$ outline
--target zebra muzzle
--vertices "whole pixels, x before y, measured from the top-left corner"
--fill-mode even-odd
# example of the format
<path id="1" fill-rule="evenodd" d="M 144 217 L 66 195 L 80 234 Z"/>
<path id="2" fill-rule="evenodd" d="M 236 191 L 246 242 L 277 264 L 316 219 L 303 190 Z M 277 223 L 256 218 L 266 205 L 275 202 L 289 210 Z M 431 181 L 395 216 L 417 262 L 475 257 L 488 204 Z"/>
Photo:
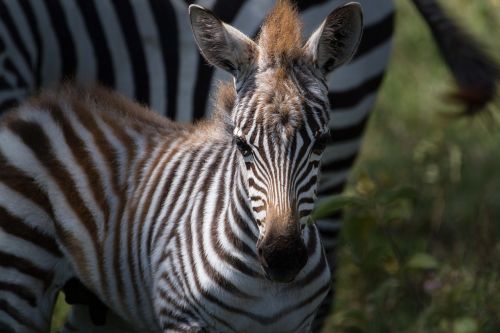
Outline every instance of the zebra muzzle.
<path id="1" fill-rule="evenodd" d="M 306 247 L 300 233 L 295 233 L 291 236 L 266 234 L 262 241 L 257 244 L 258 256 L 266 277 L 271 281 L 283 283 L 288 283 L 293 281 L 308 261 L 308 255 Z"/>

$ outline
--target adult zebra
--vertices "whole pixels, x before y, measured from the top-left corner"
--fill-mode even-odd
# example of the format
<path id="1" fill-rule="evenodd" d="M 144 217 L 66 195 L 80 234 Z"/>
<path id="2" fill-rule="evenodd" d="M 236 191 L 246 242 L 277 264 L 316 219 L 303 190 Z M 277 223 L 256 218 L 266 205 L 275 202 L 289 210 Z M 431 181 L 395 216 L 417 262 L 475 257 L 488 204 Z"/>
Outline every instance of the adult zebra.
<path id="1" fill-rule="evenodd" d="M 210 88 L 215 80 L 225 76 L 219 71 L 213 72 L 197 54 L 185 14 L 189 1 L 173 0 L 134 1 L 130 0 L 28 0 L 18 1 L 0 0 L 0 111 L 20 101 L 37 89 L 60 81 L 64 77 L 73 77 L 80 83 L 98 81 L 136 99 L 177 120 L 186 121 L 204 117 Z M 365 14 L 365 33 L 357 55 L 352 63 L 340 69 L 330 77 L 330 94 L 332 140 L 325 152 L 323 177 L 320 183 L 320 194 L 337 194 L 343 189 L 349 170 L 357 155 L 362 134 L 386 68 L 390 53 L 394 14 L 392 0 L 361 0 Z M 468 90 L 459 97 L 471 97 L 471 110 L 475 110 L 491 97 L 497 72 L 472 41 L 451 23 L 433 0 L 413 0 L 430 24 L 443 52 L 453 49 L 453 56 L 446 57 L 460 84 Z M 255 36 L 266 12 L 273 3 L 263 0 L 207 0 L 198 2 L 211 9 L 222 19 L 239 27 L 244 33 Z M 296 2 L 305 22 L 305 32 L 311 32 L 321 15 L 344 2 L 339 0 L 302 0 Z M 319 221 L 319 227 L 333 270 L 335 242 L 339 229 L 340 216 L 336 215 L 327 221 Z"/>
<path id="2" fill-rule="evenodd" d="M 328 91 L 325 75 L 349 61 L 359 44 L 363 27 L 361 6 L 351 3 L 333 10 L 304 44 L 298 12 L 286 0 L 278 2 L 269 15 L 256 42 L 199 6 L 190 5 L 190 17 L 198 45 L 206 60 L 234 75 L 235 83 L 221 86 L 217 111 L 211 120 L 193 125 L 175 123 L 108 91 L 67 88 L 46 92 L 0 117 L 0 223 L 1 227 L 0 326 L 6 332 L 45 332 L 50 321 L 50 314 L 57 289 L 74 274 L 115 312 L 138 332 L 309 332 L 317 309 L 330 289 L 331 277 L 318 229 L 307 220 L 314 206 L 321 157 L 329 139 Z"/>

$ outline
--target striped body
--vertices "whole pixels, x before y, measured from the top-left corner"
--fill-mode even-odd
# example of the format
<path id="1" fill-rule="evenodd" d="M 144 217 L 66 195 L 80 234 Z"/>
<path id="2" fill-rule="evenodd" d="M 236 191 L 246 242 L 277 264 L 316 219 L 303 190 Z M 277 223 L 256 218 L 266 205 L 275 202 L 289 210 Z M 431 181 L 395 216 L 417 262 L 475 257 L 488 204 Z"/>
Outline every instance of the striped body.
<path id="1" fill-rule="evenodd" d="M 4 116 L 0 130 L 1 169 L 11 172 L 1 174 L 3 223 L 14 230 L 3 229 L 0 262 L 9 264 L 0 278 L 0 286 L 21 272 L 30 277 L 22 280 L 16 288 L 8 288 L 0 293 L 0 302 L 13 306 L 27 302 L 23 294 L 34 300 L 33 305 L 16 308 L 24 320 L 18 328 L 6 313 L 0 311 L 0 323 L 16 332 L 46 332 L 53 297 L 44 297 L 47 285 L 54 290 L 74 273 L 115 312 L 139 330 L 186 329 L 197 324 L 211 331 L 266 332 L 286 331 L 301 332 L 310 324 L 317 306 L 329 289 L 330 276 L 315 226 L 307 228 L 304 235 L 310 259 L 293 284 L 277 285 L 264 277 L 255 254 L 258 229 L 243 198 L 247 197 L 238 166 L 238 153 L 224 136 L 210 135 L 210 141 L 200 140 L 216 131 L 217 124 L 206 123 L 195 126 L 178 126 L 107 92 L 97 91 L 90 96 L 68 91 L 55 97 L 48 94 Z M 28 237 L 28 229 L 40 230 L 46 240 L 43 244 Z M 25 252 L 14 251 L 17 260 L 7 261 L 9 251 L 18 248 L 31 249 Z M 23 261 L 31 261 L 36 270 L 23 272 Z M 38 271 L 46 272 L 47 281 L 40 275 Z M 188 165 L 179 172 L 180 165 Z M 33 254 L 43 260 L 34 260 Z"/>
<path id="2" fill-rule="evenodd" d="M 209 113 L 207 107 L 210 88 L 216 80 L 228 77 L 223 71 L 209 67 L 197 52 L 188 24 L 185 4 L 180 1 L 102 1 L 88 0 L 50 1 L 24 1 L 20 2 L 3 0 L 0 7 L 0 16 L 5 19 L 0 23 L 0 36 L 5 54 L 0 72 L 0 110 L 24 98 L 40 86 L 49 86 L 67 76 L 74 76 L 77 82 L 84 84 L 98 81 L 151 106 L 154 110 L 184 122 L 205 116 Z M 393 6 L 390 0 L 379 1 L 363 0 L 365 23 L 365 33 L 357 54 L 351 63 L 339 69 L 328 78 L 332 140 L 324 153 L 319 192 L 321 196 L 339 193 L 343 189 L 351 166 L 357 156 L 363 131 L 387 66 L 391 45 L 393 18 Z M 266 1 L 220 1 L 202 3 L 213 9 L 224 20 L 233 23 L 250 36 L 256 35 L 265 14 L 273 3 Z M 304 31 L 309 34 L 325 13 L 344 2 L 337 0 L 325 1 L 298 1 L 298 7 L 305 22 Z M 330 261 L 330 268 L 334 269 L 335 246 L 340 228 L 340 214 L 317 223 Z"/>

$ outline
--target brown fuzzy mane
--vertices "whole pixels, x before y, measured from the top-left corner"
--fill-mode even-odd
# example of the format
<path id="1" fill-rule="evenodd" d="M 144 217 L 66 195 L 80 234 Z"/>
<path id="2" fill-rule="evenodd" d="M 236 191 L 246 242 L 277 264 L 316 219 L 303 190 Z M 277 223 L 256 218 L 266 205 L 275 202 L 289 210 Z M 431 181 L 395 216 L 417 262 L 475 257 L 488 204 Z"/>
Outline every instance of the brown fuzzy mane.
<path id="1" fill-rule="evenodd" d="M 289 0 L 278 0 L 272 11 L 268 15 L 261 29 L 258 42 L 266 56 L 268 60 L 272 63 L 284 64 L 289 63 L 303 56 L 302 42 L 302 23 L 299 17 L 297 9 Z"/>

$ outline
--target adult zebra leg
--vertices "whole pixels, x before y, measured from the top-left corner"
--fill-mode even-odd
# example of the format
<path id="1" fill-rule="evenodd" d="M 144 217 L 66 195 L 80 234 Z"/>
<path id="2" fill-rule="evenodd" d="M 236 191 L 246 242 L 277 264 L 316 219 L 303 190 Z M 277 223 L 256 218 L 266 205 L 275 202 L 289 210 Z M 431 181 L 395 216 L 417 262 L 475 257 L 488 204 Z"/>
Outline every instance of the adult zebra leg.
<path id="1" fill-rule="evenodd" d="M 500 66 L 485 50 L 483 45 L 470 33 L 466 30 L 452 17 L 447 14 L 437 0 L 412 0 L 418 10 L 429 26 L 438 47 L 458 86 L 458 90 L 450 95 L 453 100 L 462 104 L 465 108 L 463 112 L 464 115 L 474 115 L 484 110 L 487 105 L 495 98 L 500 77 Z"/>

